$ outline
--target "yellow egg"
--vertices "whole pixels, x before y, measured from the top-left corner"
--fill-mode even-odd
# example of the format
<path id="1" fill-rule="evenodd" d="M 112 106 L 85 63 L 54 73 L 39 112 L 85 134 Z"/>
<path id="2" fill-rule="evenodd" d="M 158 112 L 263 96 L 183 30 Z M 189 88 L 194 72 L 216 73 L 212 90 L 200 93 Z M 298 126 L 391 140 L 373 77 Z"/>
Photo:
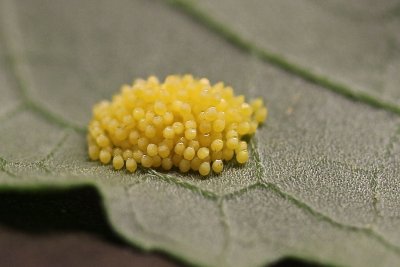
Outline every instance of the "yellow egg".
<path id="1" fill-rule="evenodd" d="M 135 172 L 137 168 L 137 163 L 134 159 L 130 158 L 126 160 L 126 169 L 130 172 Z"/>
<path id="2" fill-rule="evenodd" d="M 158 149 L 157 145 L 153 144 L 149 144 L 147 147 L 147 155 L 151 156 L 152 157 L 156 156 L 158 153 Z"/>
<path id="3" fill-rule="evenodd" d="M 195 149 L 192 147 L 187 147 L 184 151 L 183 155 L 185 159 L 190 161 L 191 160 L 193 159 L 196 154 Z"/>
<path id="4" fill-rule="evenodd" d="M 221 173 L 223 169 L 223 164 L 222 160 L 218 159 L 219 160 L 215 160 L 212 165 L 212 168 L 215 173 Z"/>
<path id="5" fill-rule="evenodd" d="M 195 171 L 198 171 L 200 166 L 202 162 L 200 158 L 196 157 L 194 157 L 191 161 L 191 169 Z"/>
<path id="6" fill-rule="evenodd" d="M 164 170 L 169 170 L 173 167 L 173 163 L 171 158 L 167 157 L 169 158 L 163 158 L 162 161 L 161 165 Z"/>
<path id="7" fill-rule="evenodd" d="M 223 141 L 220 139 L 215 139 L 211 144 L 211 150 L 215 152 L 221 151 L 223 147 Z"/>
<path id="8" fill-rule="evenodd" d="M 153 162 L 153 161 L 152 157 L 147 155 L 143 155 L 141 159 L 141 163 L 143 167 L 148 168 L 152 166 Z"/>
<path id="9" fill-rule="evenodd" d="M 173 139 L 175 135 L 175 132 L 173 128 L 174 127 L 168 126 L 165 129 L 164 127 L 163 133 L 163 137 L 167 139 Z"/>
<path id="10" fill-rule="evenodd" d="M 174 150 L 174 152 L 178 155 L 183 155 L 185 148 L 185 147 L 184 143 L 180 142 L 176 144 Z"/>
<path id="11" fill-rule="evenodd" d="M 117 170 L 121 169 L 121 167 L 122 169 L 124 165 L 124 161 L 121 155 L 116 155 L 118 156 L 114 156 L 113 161 L 113 167 Z"/>
<path id="12" fill-rule="evenodd" d="M 111 158 L 111 153 L 108 151 L 104 149 L 103 149 L 100 151 L 99 158 L 102 164 L 108 164 L 110 162 Z"/>
<path id="13" fill-rule="evenodd" d="M 124 150 L 122 155 L 124 160 L 128 160 L 126 159 L 131 158 L 133 157 L 133 153 L 132 150 L 128 149 L 125 150 L 125 152 Z"/>
<path id="14" fill-rule="evenodd" d="M 240 163 L 242 164 L 248 161 L 249 156 L 247 150 L 242 150 L 244 151 L 240 151 L 237 155 L 236 153 L 236 160 Z"/>
<path id="15" fill-rule="evenodd" d="M 92 160 L 96 160 L 100 158 L 99 157 L 100 152 L 99 147 L 98 147 L 95 145 L 89 145 L 88 151 L 90 159 Z"/>
<path id="16" fill-rule="evenodd" d="M 159 145 L 158 149 L 158 153 L 161 158 L 167 158 L 170 154 L 170 150 L 166 144 L 162 144 L 160 145 Z"/>
<path id="17" fill-rule="evenodd" d="M 201 147 L 201 149 L 200 147 L 197 153 L 197 155 L 200 159 L 204 159 L 209 156 L 209 148 L 205 147 Z"/>
<path id="18" fill-rule="evenodd" d="M 205 176 L 209 174 L 210 172 L 210 163 L 208 162 L 204 162 L 200 164 L 199 169 L 199 173 L 203 176 Z"/>
<path id="19" fill-rule="evenodd" d="M 182 159 L 179 164 L 179 170 L 182 172 L 187 172 L 189 171 L 191 166 L 190 165 L 190 161 L 185 159 Z"/>

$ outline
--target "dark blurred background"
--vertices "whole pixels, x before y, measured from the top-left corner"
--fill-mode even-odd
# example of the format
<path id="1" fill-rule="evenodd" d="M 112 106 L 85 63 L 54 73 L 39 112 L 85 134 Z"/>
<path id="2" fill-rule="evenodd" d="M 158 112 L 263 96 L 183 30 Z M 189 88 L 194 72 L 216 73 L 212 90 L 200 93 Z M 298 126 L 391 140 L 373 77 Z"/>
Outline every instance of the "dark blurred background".
<path id="1" fill-rule="evenodd" d="M 127 244 L 114 233 L 105 219 L 105 214 L 101 204 L 99 196 L 93 188 L 85 187 L 76 189 L 52 192 L 40 191 L 31 192 L 27 191 L 16 191 L 0 192 L 0 267 L 34 267 L 41 266 L 45 267 L 64 266 L 84 267 L 89 266 L 103 267 L 114 266 L 148 266 L 171 267 L 186 266 L 182 263 L 159 253 L 142 251 Z M 315 267 L 320 265 L 305 262 L 294 259 L 284 259 L 272 265 L 274 267 L 297 266 L 304 267 Z"/>

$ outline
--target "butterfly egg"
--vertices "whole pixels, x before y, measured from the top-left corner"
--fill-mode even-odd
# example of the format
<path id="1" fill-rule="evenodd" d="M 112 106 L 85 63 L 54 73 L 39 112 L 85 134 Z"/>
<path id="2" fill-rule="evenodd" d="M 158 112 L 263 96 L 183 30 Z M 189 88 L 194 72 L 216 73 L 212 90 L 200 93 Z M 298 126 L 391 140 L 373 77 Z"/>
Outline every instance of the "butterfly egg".
<path id="1" fill-rule="evenodd" d="M 199 159 L 205 159 L 208 155 L 209 157 L 209 149 L 206 147 L 203 147 L 199 148 L 199 149 L 197 153 L 198 158 L 199 156 Z"/>
<path id="2" fill-rule="evenodd" d="M 184 124 L 186 129 L 195 129 L 197 126 L 196 122 L 193 120 L 189 120 L 184 123 L 186 124 Z"/>
<path id="3" fill-rule="evenodd" d="M 152 121 L 150 123 L 156 128 L 161 128 L 163 126 L 164 122 L 163 117 L 159 115 L 155 115 L 152 119 Z"/>
<path id="4" fill-rule="evenodd" d="M 167 139 L 173 139 L 175 136 L 175 132 L 173 127 L 169 126 L 168 125 L 165 129 L 164 127 L 163 133 L 163 137 Z"/>
<path id="5" fill-rule="evenodd" d="M 141 158 L 141 163 L 143 167 L 148 168 L 152 166 L 153 162 L 153 161 L 152 157 L 147 155 L 143 155 Z"/>
<path id="6" fill-rule="evenodd" d="M 137 161 L 136 163 L 135 159 L 131 158 L 128 158 L 126 161 L 126 169 L 130 172 L 135 172 L 137 168 Z"/>
<path id="7" fill-rule="evenodd" d="M 177 155 L 183 155 L 184 151 L 185 151 L 185 147 L 184 143 L 180 142 L 181 143 L 177 143 L 175 146 L 174 151 Z"/>
<path id="8" fill-rule="evenodd" d="M 175 134 L 179 135 L 183 133 L 184 129 L 184 125 L 180 122 L 174 122 L 172 126 L 172 127 L 174 130 Z"/>
<path id="9" fill-rule="evenodd" d="M 267 109 L 264 107 L 260 108 L 260 109 L 256 111 L 255 116 L 255 120 L 259 123 L 261 123 L 266 119 L 267 115 Z"/>
<path id="10" fill-rule="evenodd" d="M 260 98 L 258 98 L 254 100 L 250 103 L 251 107 L 255 110 L 257 110 L 263 107 L 264 105 L 263 100 Z"/>
<path id="11" fill-rule="evenodd" d="M 121 155 L 123 152 L 121 148 L 116 147 L 116 148 L 113 149 L 113 153 L 112 153 L 114 157 L 118 155 Z"/>
<path id="12" fill-rule="evenodd" d="M 196 153 L 194 148 L 189 146 L 190 147 L 188 147 L 184 150 L 183 157 L 187 160 L 192 160 L 194 157 Z"/>
<path id="13" fill-rule="evenodd" d="M 218 159 L 219 160 L 215 160 L 212 165 L 212 170 L 216 173 L 221 173 L 223 169 L 223 164 L 222 160 Z"/>
<path id="14" fill-rule="evenodd" d="M 235 150 L 235 152 L 237 155 L 240 151 L 247 150 L 248 146 L 246 142 L 244 141 L 240 141 L 238 145 Z"/>
<path id="15" fill-rule="evenodd" d="M 173 162 L 171 158 L 167 157 L 168 158 L 163 158 L 161 163 L 161 167 L 165 170 L 170 170 L 173 166 Z"/>
<path id="16" fill-rule="evenodd" d="M 179 163 L 179 170 L 182 172 L 188 172 L 190 169 L 191 168 L 190 161 L 186 159 L 182 159 Z"/>
<path id="17" fill-rule="evenodd" d="M 233 137 L 228 139 L 227 138 L 226 145 L 229 149 L 235 150 L 238 145 L 239 141 L 237 137 Z"/>
<path id="18" fill-rule="evenodd" d="M 174 121 L 174 116 L 172 112 L 168 111 L 164 113 L 163 117 L 163 121 L 165 125 L 171 125 Z"/>
<path id="19" fill-rule="evenodd" d="M 100 151 L 98 146 L 96 145 L 90 145 L 88 149 L 89 156 L 91 160 L 97 160 L 99 157 Z"/>
<path id="20" fill-rule="evenodd" d="M 140 139 L 140 135 L 138 131 L 136 130 L 132 130 L 129 135 L 129 141 L 132 145 L 136 145 L 138 142 L 139 137 Z"/>
<path id="21" fill-rule="evenodd" d="M 218 119 L 213 122 L 213 127 L 212 125 L 214 132 L 222 132 L 225 128 L 225 121 L 222 119 Z"/>
<path id="22" fill-rule="evenodd" d="M 180 162 L 183 158 L 181 155 L 177 154 L 175 154 L 172 158 L 173 165 L 176 167 L 178 167 Z"/>
<path id="23" fill-rule="evenodd" d="M 200 121 L 199 129 L 200 133 L 205 133 L 203 134 L 210 133 L 212 130 L 212 124 L 210 122 L 206 121 L 202 121 L 201 123 Z"/>
<path id="24" fill-rule="evenodd" d="M 159 115 L 164 115 L 166 113 L 167 109 L 166 105 L 162 102 L 160 101 L 156 101 L 156 103 L 154 105 L 154 112 Z"/>
<path id="25" fill-rule="evenodd" d="M 210 172 L 210 163 L 208 162 L 204 162 L 200 164 L 199 169 L 199 173 L 203 176 L 205 176 L 209 174 Z"/>
<path id="26" fill-rule="evenodd" d="M 126 129 L 121 128 L 117 128 L 115 131 L 115 137 L 118 141 L 122 141 L 124 140 L 128 137 L 129 133 Z"/>
<path id="27" fill-rule="evenodd" d="M 132 154 L 133 159 L 138 163 L 140 163 L 143 155 L 143 152 L 140 150 L 135 150 Z"/>
<path id="28" fill-rule="evenodd" d="M 220 139 L 215 139 L 211 144 L 211 150 L 215 152 L 221 151 L 223 147 L 223 141 Z"/>
<path id="29" fill-rule="evenodd" d="M 120 155 L 116 155 L 118 156 L 114 156 L 113 161 L 113 167 L 117 170 L 121 169 L 122 167 L 123 169 L 124 164 L 124 160 L 122 156 Z"/>
<path id="30" fill-rule="evenodd" d="M 111 153 L 108 151 L 104 149 L 103 149 L 100 151 L 99 158 L 102 164 L 108 164 L 110 162 L 111 158 Z"/>
<path id="31" fill-rule="evenodd" d="M 240 163 L 242 164 L 248 161 L 249 157 L 248 152 L 247 150 L 244 150 L 240 151 L 240 152 L 236 154 L 236 160 Z"/>
<path id="32" fill-rule="evenodd" d="M 145 131 L 145 136 L 150 139 L 155 137 L 156 135 L 156 131 L 155 127 L 151 125 L 147 125 Z"/>
<path id="33" fill-rule="evenodd" d="M 107 147 L 110 143 L 109 137 L 108 139 L 104 134 L 102 134 L 100 135 L 96 138 L 96 142 L 99 146 L 105 148 L 103 147 Z"/>
<path id="34" fill-rule="evenodd" d="M 245 121 L 241 123 L 238 126 L 238 134 L 243 135 L 249 134 L 248 133 L 250 129 L 250 123 L 247 121 Z"/>
<path id="35" fill-rule="evenodd" d="M 158 155 L 156 155 L 152 157 L 152 167 L 153 167 L 157 168 L 161 166 L 162 162 L 162 160 L 160 156 Z"/>
<path id="36" fill-rule="evenodd" d="M 170 155 L 170 151 L 169 147 L 166 144 L 162 144 L 158 146 L 158 153 L 161 158 L 166 158 Z"/>
<path id="37" fill-rule="evenodd" d="M 140 165 L 145 168 L 160 167 L 166 171 L 176 167 L 182 172 L 193 170 L 206 177 L 210 172 L 221 173 L 225 167 L 223 161 L 230 161 L 235 157 L 238 163 L 243 164 L 249 160 L 248 145 L 241 137 L 255 133 L 259 125 L 266 119 L 268 112 L 261 98 L 248 103 L 243 95 L 235 95 L 233 89 L 221 82 L 212 85 L 207 78 L 196 79 L 191 75 L 170 75 L 163 81 L 158 80 L 156 76 L 151 76 L 147 79 L 136 79 L 132 85 L 123 85 L 119 93 L 113 96 L 111 101 L 103 101 L 93 106 L 93 118 L 89 124 L 87 138 L 89 159 L 97 160 L 104 164 L 112 164 L 114 168 L 118 170 L 125 167 L 129 172 L 135 172 Z"/>
<path id="38" fill-rule="evenodd" d="M 141 151 L 146 151 L 147 149 L 147 147 L 149 143 L 148 139 L 145 137 L 140 137 L 138 140 L 138 146 Z"/>
<path id="39" fill-rule="evenodd" d="M 206 112 L 205 115 L 206 120 L 209 121 L 215 121 L 213 120 L 217 119 L 218 115 L 216 107 L 209 107 Z"/>
<path id="40" fill-rule="evenodd" d="M 226 161 L 227 161 L 231 160 L 234 156 L 234 150 L 228 148 L 224 148 L 222 152 L 223 159 Z"/>
<path id="41" fill-rule="evenodd" d="M 185 138 L 189 140 L 191 140 L 195 138 L 197 134 L 197 133 L 196 129 L 192 128 L 188 129 L 186 129 L 185 132 Z"/>
<path id="42" fill-rule="evenodd" d="M 216 152 L 212 152 L 211 157 L 211 161 L 219 160 L 223 159 L 223 155 L 222 151 L 218 151 Z"/>
<path id="43" fill-rule="evenodd" d="M 149 124 L 153 122 L 155 115 L 156 114 L 152 111 L 147 111 L 145 115 L 145 119 L 148 124 L 149 122 Z"/>
<path id="44" fill-rule="evenodd" d="M 158 156 L 158 146 L 154 144 L 149 144 L 147 147 L 147 155 L 148 155 L 152 157 L 156 156 L 157 154 Z"/>
<path id="45" fill-rule="evenodd" d="M 202 162 L 200 158 L 196 157 L 194 157 L 191 161 L 191 169 L 195 171 L 198 171 L 200 166 Z"/>
<path id="46" fill-rule="evenodd" d="M 126 151 L 123 151 L 122 155 L 124 160 L 126 160 L 133 157 L 133 153 L 132 150 L 128 149 L 124 150 Z"/>
<path id="47" fill-rule="evenodd" d="M 145 114 L 144 110 L 140 107 L 138 107 L 134 109 L 133 112 L 133 116 L 136 121 L 139 121 L 140 119 L 144 118 Z"/>

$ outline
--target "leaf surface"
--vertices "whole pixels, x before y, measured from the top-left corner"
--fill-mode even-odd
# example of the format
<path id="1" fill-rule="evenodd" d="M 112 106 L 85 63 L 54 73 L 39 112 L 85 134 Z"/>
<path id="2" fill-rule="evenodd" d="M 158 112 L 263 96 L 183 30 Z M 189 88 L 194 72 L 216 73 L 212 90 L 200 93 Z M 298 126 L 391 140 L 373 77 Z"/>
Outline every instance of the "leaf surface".
<path id="1" fill-rule="evenodd" d="M 0 121 L 0 188 L 7 190 L 19 188 L 44 188 L 76 186 L 90 184 L 99 190 L 111 225 L 126 240 L 145 249 L 165 251 L 191 264 L 209 266 L 259 266 L 289 256 L 331 265 L 366 266 L 394 266 L 400 261 L 399 166 L 400 155 L 399 116 L 368 104 L 350 100 L 300 76 L 292 74 L 240 50 L 164 1 L 52 1 L 36 0 L 27 2 L 2 0 L 0 10 Z M 263 96 L 270 111 L 268 121 L 251 140 L 251 160 L 243 167 L 232 165 L 220 175 L 202 179 L 196 174 L 184 175 L 175 172 L 141 171 L 131 174 L 89 161 L 86 153 L 85 126 L 90 118 L 93 104 L 116 93 L 122 83 L 130 83 L 133 78 L 154 74 L 161 77 L 173 73 L 192 73 L 199 77 L 208 77 L 214 82 L 225 81 L 247 97 Z M 310 59 L 309 65 L 319 66 Z"/>
<path id="2" fill-rule="evenodd" d="M 372 1 L 361 2 L 356 0 L 349 1 L 335 0 L 322 1 L 304 0 L 294 2 L 289 0 L 279 1 L 259 1 L 255 0 L 245 1 L 236 0 L 232 1 L 225 0 L 219 1 L 207 0 L 203 1 L 193 1 L 208 16 L 222 25 L 220 30 L 235 35 L 251 49 L 256 50 L 258 54 L 267 54 L 278 59 L 278 64 L 282 67 L 289 63 L 291 71 L 299 71 L 323 84 L 327 79 L 333 87 L 342 87 L 349 93 L 361 98 L 367 98 L 374 102 L 378 101 L 387 106 L 400 107 L 400 91 L 398 91 L 400 62 L 400 37 L 399 33 L 400 21 L 400 2 L 396 0 Z M 190 6 L 192 1 L 176 1 Z"/>

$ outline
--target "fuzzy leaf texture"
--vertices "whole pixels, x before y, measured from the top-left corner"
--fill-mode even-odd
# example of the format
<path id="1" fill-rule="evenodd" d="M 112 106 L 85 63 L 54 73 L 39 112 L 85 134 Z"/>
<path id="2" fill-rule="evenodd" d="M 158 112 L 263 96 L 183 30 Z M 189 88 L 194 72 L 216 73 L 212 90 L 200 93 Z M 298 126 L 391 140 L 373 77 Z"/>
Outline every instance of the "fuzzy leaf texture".
<path id="1" fill-rule="evenodd" d="M 400 262 L 400 75 L 400 2 L 388 0 L 368 4 L 357 1 L 315 1 L 311 0 L 287 1 L 230 1 L 224 0 L 180 1 L 142 0 L 100 1 L 50 1 L 42 0 L 22 1 L 0 0 L 0 190 L 26 189 L 35 190 L 90 185 L 99 191 L 110 223 L 117 233 L 130 243 L 145 249 L 164 251 L 190 264 L 202 266 L 261 266 L 288 256 L 335 266 L 397 266 Z M 185 175 L 175 172 L 141 171 L 131 174 L 87 160 L 85 132 L 93 104 L 117 92 L 121 84 L 153 74 L 161 78 L 173 73 L 191 73 L 198 77 L 207 77 L 213 82 L 224 81 L 249 98 L 261 96 L 265 99 L 270 114 L 267 122 L 251 140 L 251 159 L 244 167 L 232 166 L 219 175 L 204 179 L 195 174 Z"/>

